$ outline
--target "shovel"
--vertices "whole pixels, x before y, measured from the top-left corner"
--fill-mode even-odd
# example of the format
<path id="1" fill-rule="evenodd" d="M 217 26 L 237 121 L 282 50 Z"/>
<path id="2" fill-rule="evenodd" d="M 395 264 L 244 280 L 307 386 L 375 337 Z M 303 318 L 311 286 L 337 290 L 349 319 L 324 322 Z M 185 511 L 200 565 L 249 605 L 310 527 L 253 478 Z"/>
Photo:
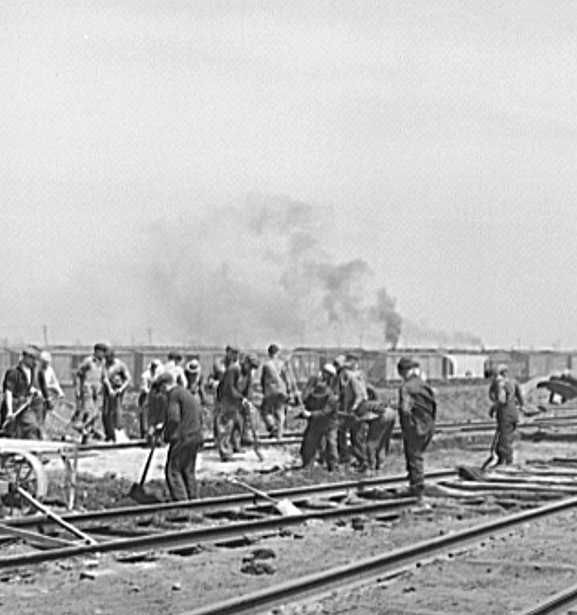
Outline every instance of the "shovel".
<path id="1" fill-rule="evenodd" d="M 278 500 L 268 495 L 267 493 L 253 487 L 235 478 L 233 478 L 229 481 L 240 486 L 267 501 L 274 505 L 275 509 L 283 516 L 290 516 L 301 515 L 302 513 L 289 499 L 282 499 Z"/>
<path id="2" fill-rule="evenodd" d="M 138 503 L 145 504 L 155 503 L 159 501 L 157 497 L 146 492 L 143 486 L 146 480 L 153 456 L 157 443 L 156 437 L 154 438 L 151 445 L 150 451 L 146 460 L 139 483 L 133 483 L 127 495 Z"/>
<path id="3" fill-rule="evenodd" d="M 484 462 L 479 469 L 469 466 L 457 466 L 457 471 L 460 477 L 465 480 L 482 481 L 486 480 L 484 474 L 485 470 L 496 461 L 496 448 L 499 437 L 499 430 L 497 427 L 491 445 L 489 457 Z"/>

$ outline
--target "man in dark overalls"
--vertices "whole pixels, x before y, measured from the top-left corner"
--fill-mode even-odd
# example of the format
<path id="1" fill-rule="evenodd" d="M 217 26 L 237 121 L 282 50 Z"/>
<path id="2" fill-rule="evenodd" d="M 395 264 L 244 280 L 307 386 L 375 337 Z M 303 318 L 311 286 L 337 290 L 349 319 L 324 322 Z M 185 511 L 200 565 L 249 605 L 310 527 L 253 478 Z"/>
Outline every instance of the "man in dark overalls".
<path id="1" fill-rule="evenodd" d="M 489 398 L 493 402 L 489 415 L 495 417 L 497 422 L 495 438 L 495 452 L 498 458 L 497 465 L 509 465 L 513 463 L 513 445 L 516 429 L 519 419 L 519 407 L 522 411 L 524 404 L 524 399 L 519 385 L 514 378 L 509 376 L 507 366 L 503 364 L 498 366 L 497 371 L 489 389 Z"/>
<path id="2" fill-rule="evenodd" d="M 421 378 L 419 370 L 419 363 L 410 358 L 402 357 L 398 363 L 397 370 L 403 382 L 399 390 L 399 401 L 398 408 L 403 437 L 404 451 L 409 482 L 409 494 L 422 498 L 424 489 L 424 453 L 431 441 L 434 431 L 437 406 L 433 390 Z"/>
<path id="3" fill-rule="evenodd" d="M 2 384 L 3 398 L 0 413 L 1 424 L 9 436 L 25 439 L 43 439 L 40 425 L 43 412 L 43 403 L 40 393 L 36 387 L 36 369 L 40 351 L 33 347 L 28 347 L 22 353 L 21 359 L 16 366 L 7 370 Z"/>

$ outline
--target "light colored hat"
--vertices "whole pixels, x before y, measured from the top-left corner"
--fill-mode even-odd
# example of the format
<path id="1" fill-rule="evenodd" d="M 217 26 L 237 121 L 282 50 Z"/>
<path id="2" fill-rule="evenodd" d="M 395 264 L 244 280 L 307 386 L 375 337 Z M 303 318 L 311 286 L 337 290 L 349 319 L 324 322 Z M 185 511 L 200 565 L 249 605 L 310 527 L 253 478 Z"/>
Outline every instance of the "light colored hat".
<path id="1" fill-rule="evenodd" d="M 186 365 L 186 370 L 192 373 L 196 373 L 200 371 L 201 370 L 201 366 L 198 360 L 196 359 L 191 359 Z"/>
<path id="2" fill-rule="evenodd" d="M 336 369 L 333 364 L 329 363 L 325 363 L 322 368 L 322 371 L 331 375 L 331 376 L 335 376 L 336 374 Z"/>
<path id="3" fill-rule="evenodd" d="M 43 350 L 40 354 L 40 360 L 46 362 L 46 363 L 50 363 L 52 358 L 50 352 Z"/>

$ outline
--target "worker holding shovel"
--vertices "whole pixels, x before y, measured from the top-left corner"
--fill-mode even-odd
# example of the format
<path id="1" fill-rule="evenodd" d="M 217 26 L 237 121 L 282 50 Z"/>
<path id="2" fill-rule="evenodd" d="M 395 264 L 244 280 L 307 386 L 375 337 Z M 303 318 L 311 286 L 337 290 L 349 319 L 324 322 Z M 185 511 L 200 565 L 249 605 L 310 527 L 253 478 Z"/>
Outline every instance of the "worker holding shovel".
<path id="1" fill-rule="evenodd" d="M 497 465 L 509 465 L 513 463 L 513 445 L 515 433 L 519 419 L 519 408 L 523 411 L 524 401 L 520 387 L 514 378 L 509 376 L 506 364 L 499 365 L 489 390 L 489 397 L 493 403 L 489 415 L 496 418 L 497 423 L 492 452 L 497 454 Z"/>
<path id="2" fill-rule="evenodd" d="M 156 385 L 167 395 L 168 405 L 165 427 L 165 439 L 169 444 L 165 472 L 166 481 L 172 501 L 193 499 L 198 497 L 198 492 L 195 472 L 197 456 L 203 444 L 202 427 L 202 409 L 198 399 L 185 388 L 176 384 L 174 376 L 170 373 L 163 373 L 157 378 Z"/>

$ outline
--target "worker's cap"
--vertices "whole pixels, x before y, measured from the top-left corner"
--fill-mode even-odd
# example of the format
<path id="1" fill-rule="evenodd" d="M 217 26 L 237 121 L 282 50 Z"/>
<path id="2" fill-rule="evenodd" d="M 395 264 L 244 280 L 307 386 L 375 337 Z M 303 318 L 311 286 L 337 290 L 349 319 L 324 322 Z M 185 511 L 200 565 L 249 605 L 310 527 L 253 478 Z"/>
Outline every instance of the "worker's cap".
<path id="1" fill-rule="evenodd" d="M 506 364 L 502 363 L 497 366 L 497 373 L 499 374 L 503 374 L 508 372 L 508 367 Z"/>
<path id="2" fill-rule="evenodd" d="M 253 355 L 252 353 L 245 356 L 244 361 L 245 361 L 247 365 L 254 369 L 258 368 L 259 364 L 259 362 L 258 358 L 254 353 Z"/>
<path id="3" fill-rule="evenodd" d="M 40 356 L 40 352 L 38 348 L 34 346 L 26 346 L 22 351 L 22 356 L 27 356 L 35 359 L 38 360 Z"/>
<path id="4" fill-rule="evenodd" d="M 333 363 L 333 364 L 337 369 L 342 367 L 344 366 L 346 361 L 346 357 L 345 356 L 341 354 L 334 358 Z"/>
<path id="5" fill-rule="evenodd" d="M 152 359 L 149 364 L 149 368 L 156 368 L 160 366 L 162 362 L 158 359 Z"/>
<path id="6" fill-rule="evenodd" d="M 50 363 L 52 358 L 50 352 L 43 350 L 40 354 L 40 360 L 47 363 Z"/>
<path id="7" fill-rule="evenodd" d="M 105 352 L 105 356 L 110 359 L 115 358 L 116 355 L 115 350 L 109 347 Z"/>
<path id="8" fill-rule="evenodd" d="M 359 357 L 360 358 L 357 354 L 353 353 L 347 353 L 345 358 L 346 362 L 350 363 L 359 361 Z"/>
<path id="9" fill-rule="evenodd" d="M 402 357 L 399 361 L 397 365 L 397 369 L 400 374 L 411 369 L 415 367 L 419 367 L 419 363 L 415 360 L 411 358 L 407 357 Z"/>
<path id="10" fill-rule="evenodd" d="M 273 343 L 274 344 L 269 345 L 267 351 L 270 356 L 274 355 L 278 353 L 280 349 L 278 345 Z"/>
<path id="11" fill-rule="evenodd" d="M 110 349 L 108 344 L 103 342 L 100 342 L 95 344 L 93 348 L 94 352 L 106 352 Z"/>
<path id="12" fill-rule="evenodd" d="M 186 369 L 187 371 L 192 373 L 196 373 L 200 372 L 201 368 L 201 366 L 198 360 L 199 359 L 191 359 L 186 365 Z"/>
<path id="13" fill-rule="evenodd" d="M 155 383 L 159 386 L 160 386 L 164 385 L 169 386 L 175 383 L 174 375 L 169 372 L 165 372 L 161 374 L 160 374 L 156 380 L 155 379 Z"/>
<path id="14" fill-rule="evenodd" d="M 332 376 L 336 376 L 336 369 L 334 365 L 330 363 L 325 363 L 322 367 L 322 371 Z"/>
<path id="15" fill-rule="evenodd" d="M 182 361 L 183 357 L 183 355 L 178 351 L 170 351 L 167 356 L 169 361 L 173 361 L 178 362 Z"/>
<path id="16" fill-rule="evenodd" d="M 231 345 L 227 345 L 225 349 L 226 353 L 230 354 L 234 354 L 238 355 L 239 353 L 239 349 L 236 347 Z"/>

